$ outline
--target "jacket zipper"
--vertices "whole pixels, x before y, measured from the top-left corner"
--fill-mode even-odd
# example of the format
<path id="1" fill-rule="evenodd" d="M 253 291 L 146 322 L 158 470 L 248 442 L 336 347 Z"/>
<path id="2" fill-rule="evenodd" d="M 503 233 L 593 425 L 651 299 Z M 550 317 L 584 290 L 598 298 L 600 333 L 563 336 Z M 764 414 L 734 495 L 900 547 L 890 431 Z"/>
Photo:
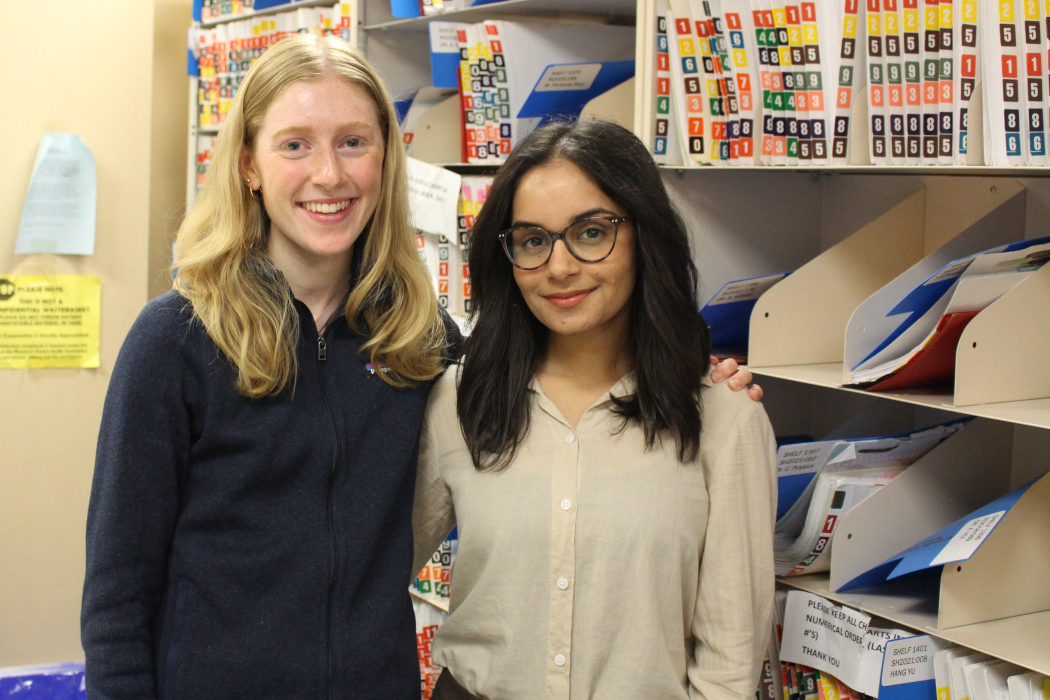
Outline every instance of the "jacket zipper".
<path id="1" fill-rule="evenodd" d="M 332 598 L 334 591 L 338 552 L 333 519 L 333 496 L 334 482 L 338 467 L 338 435 L 336 423 L 330 407 L 324 387 L 324 363 L 327 358 L 327 344 L 323 335 L 319 335 L 317 341 L 317 350 L 319 385 L 320 391 L 332 431 L 333 440 L 332 461 L 329 477 L 327 500 L 327 520 L 330 556 L 328 590 L 327 639 L 328 671 L 327 697 L 331 700 L 334 696 L 334 656 L 332 646 Z"/>

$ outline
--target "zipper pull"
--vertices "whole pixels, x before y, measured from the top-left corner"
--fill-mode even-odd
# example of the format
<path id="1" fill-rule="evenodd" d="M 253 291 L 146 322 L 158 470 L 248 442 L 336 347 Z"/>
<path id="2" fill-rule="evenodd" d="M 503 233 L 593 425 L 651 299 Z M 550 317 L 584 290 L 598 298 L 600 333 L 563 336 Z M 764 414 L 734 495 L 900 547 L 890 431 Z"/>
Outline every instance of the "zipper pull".
<path id="1" fill-rule="evenodd" d="M 325 361 L 327 356 L 326 347 L 326 342 L 323 336 L 318 336 L 318 361 Z"/>

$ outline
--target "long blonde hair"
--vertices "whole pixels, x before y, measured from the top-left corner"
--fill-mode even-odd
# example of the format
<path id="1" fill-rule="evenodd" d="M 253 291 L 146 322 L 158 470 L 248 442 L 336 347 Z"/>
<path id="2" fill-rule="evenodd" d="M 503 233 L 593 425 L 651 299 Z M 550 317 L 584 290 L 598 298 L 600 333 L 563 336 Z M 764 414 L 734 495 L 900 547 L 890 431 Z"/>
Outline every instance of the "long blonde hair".
<path id="1" fill-rule="evenodd" d="M 386 142 L 380 196 L 372 219 L 356 242 L 354 257 L 360 273 L 344 309 L 352 331 L 369 337 L 362 347 L 374 366 L 387 368 L 377 376 L 397 387 L 432 379 L 439 374 L 447 339 L 427 270 L 419 258 L 409 217 L 405 153 L 391 97 L 376 71 L 359 52 L 339 38 L 301 34 L 280 41 L 262 55 L 243 80 L 217 139 L 207 180 L 177 234 L 174 288 L 192 304 L 193 310 L 215 344 L 238 370 L 237 389 L 242 395 L 255 398 L 279 394 L 296 379 L 296 346 L 301 329 L 288 286 L 265 254 L 268 232 L 266 214 L 241 177 L 238 163 L 243 149 L 251 150 L 268 107 L 289 85 L 333 74 L 365 89 L 376 105 Z"/>

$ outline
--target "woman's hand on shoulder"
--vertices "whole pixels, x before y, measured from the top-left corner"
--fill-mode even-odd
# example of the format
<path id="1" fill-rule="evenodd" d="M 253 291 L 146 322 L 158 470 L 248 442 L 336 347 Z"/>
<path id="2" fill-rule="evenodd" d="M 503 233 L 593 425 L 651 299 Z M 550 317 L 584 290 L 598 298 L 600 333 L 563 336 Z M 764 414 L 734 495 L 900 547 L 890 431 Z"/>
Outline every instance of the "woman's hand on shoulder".
<path id="1" fill-rule="evenodd" d="M 719 363 L 715 357 L 711 357 L 711 364 L 715 366 L 710 375 L 712 382 L 719 383 L 728 379 L 727 386 L 733 391 L 738 391 L 747 386 L 749 398 L 758 402 L 763 396 L 763 389 L 758 384 L 750 385 L 753 379 L 753 375 L 747 367 L 740 367 L 735 359 L 729 358 Z"/>

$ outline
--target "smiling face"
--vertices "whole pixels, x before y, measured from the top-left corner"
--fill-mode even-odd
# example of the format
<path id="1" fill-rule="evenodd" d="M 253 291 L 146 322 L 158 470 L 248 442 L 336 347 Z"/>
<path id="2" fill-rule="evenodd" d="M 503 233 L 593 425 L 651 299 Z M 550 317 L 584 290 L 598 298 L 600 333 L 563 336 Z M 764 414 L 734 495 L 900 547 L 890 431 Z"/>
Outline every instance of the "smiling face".
<path id="1" fill-rule="evenodd" d="M 241 171 L 251 188 L 259 190 L 271 224 L 266 252 L 280 270 L 291 266 L 303 269 L 345 264 L 348 271 L 353 246 L 374 212 L 380 196 L 385 144 L 376 105 L 363 87 L 330 74 L 319 79 L 293 83 L 271 103 L 262 121 L 252 149 L 241 154 Z"/>
<path id="2" fill-rule="evenodd" d="M 612 333 L 621 342 L 625 340 L 628 332 L 630 301 L 635 285 L 636 272 L 634 258 L 635 237 L 633 223 L 619 223 L 617 242 L 608 257 L 599 262 L 581 262 L 571 255 L 562 241 L 556 241 L 549 263 L 536 270 L 513 269 L 515 279 L 526 303 L 536 318 L 555 334 L 566 335 Z M 529 170 L 520 180 L 513 201 L 512 225 L 534 225 L 556 232 L 581 219 L 593 216 L 626 216 L 627 212 L 602 192 L 595 182 L 579 168 L 567 160 L 556 160 Z"/>

